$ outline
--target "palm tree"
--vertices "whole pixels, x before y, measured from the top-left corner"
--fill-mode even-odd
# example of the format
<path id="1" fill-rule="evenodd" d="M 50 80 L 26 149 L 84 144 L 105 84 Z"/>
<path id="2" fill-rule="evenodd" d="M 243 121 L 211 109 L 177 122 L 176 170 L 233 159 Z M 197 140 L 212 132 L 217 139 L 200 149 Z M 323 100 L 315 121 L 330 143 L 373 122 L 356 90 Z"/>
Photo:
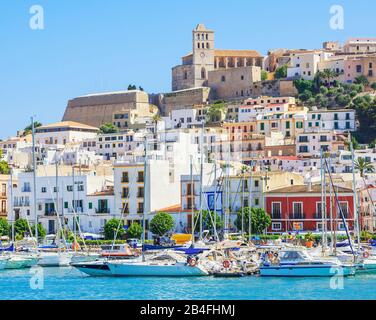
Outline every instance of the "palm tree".
<path id="1" fill-rule="evenodd" d="M 361 177 L 364 177 L 364 173 L 371 173 L 375 171 L 372 163 L 368 161 L 367 161 L 363 158 L 358 158 L 358 159 L 355 163 L 355 169 L 357 169 L 360 173 Z"/>
<path id="2" fill-rule="evenodd" d="M 160 114 L 159 113 L 159 112 L 153 116 L 152 119 L 152 120 L 154 124 L 154 134 L 156 137 L 157 133 L 157 126 L 158 122 L 162 120 L 162 118 Z"/>
<path id="3" fill-rule="evenodd" d="M 327 83 L 330 87 L 331 83 L 331 80 L 338 77 L 339 75 L 338 73 L 333 70 L 329 69 L 324 69 L 321 73 L 321 78 L 326 80 Z"/>

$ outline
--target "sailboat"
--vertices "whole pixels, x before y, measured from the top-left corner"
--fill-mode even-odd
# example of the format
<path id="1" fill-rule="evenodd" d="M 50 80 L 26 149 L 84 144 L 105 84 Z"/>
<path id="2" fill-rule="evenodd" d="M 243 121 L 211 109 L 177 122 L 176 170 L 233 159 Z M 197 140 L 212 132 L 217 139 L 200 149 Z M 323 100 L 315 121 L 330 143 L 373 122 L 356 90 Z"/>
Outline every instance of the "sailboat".
<path id="1" fill-rule="evenodd" d="M 8 261 L 10 258 L 6 256 L 0 256 L 0 270 L 4 270 Z"/>
<path id="2" fill-rule="evenodd" d="M 194 276 L 207 276 L 208 272 L 193 258 L 187 260 L 186 256 L 180 255 L 173 252 L 163 252 L 145 261 L 140 260 L 124 261 L 119 260 L 117 261 L 111 261 L 106 263 L 110 271 L 112 276 L 119 276 L 123 277 L 138 276 L 181 277 Z"/>

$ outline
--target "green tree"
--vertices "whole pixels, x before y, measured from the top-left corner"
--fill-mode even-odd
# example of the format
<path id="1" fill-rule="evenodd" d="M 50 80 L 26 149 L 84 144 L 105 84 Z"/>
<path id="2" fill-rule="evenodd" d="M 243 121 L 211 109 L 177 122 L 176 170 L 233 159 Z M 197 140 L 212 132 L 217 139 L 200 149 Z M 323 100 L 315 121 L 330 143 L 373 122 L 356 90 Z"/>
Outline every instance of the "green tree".
<path id="1" fill-rule="evenodd" d="M 14 227 L 15 233 L 18 237 L 22 239 L 26 234 L 30 235 L 30 231 L 28 221 L 25 219 L 19 219 L 15 222 Z"/>
<path id="2" fill-rule="evenodd" d="M 313 96 L 311 91 L 307 90 L 306 90 L 302 93 L 298 95 L 300 96 L 298 96 L 301 101 L 305 102 L 312 98 Z"/>
<path id="3" fill-rule="evenodd" d="M 6 175 L 10 173 L 10 168 L 8 164 L 5 160 L 1 160 L 0 163 L 0 174 Z"/>
<path id="4" fill-rule="evenodd" d="M 253 234 L 262 234 L 271 224 L 271 218 L 263 209 L 259 208 L 253 208 L 245 207 L 243 211 L 244 211 L 244 218 L 242 218 L 243 213 L 241 209 L 237 214 L 237 218 L 235 224 L 240 232 L 241 231 L 242 225 L 242 219 L 244 224 L 244 231 L 248 231 L 249 222 L 249 218 L 251 214 L 251 229 Z"/>
<path id="5" fill-rule="evenodd" d="M 376 82 L 373 82 L 371 85 L 371 87 L 374 91 L 375 94 L 376 90 Z"/>
<path id="6" fill-rule="evenodd" d="M 162 236 L 169 231 L 173 230 L 174 226 L 174 221 L 173 217 L 169 214 L 164 212 L 158 212 L 153 218 L 150 222 L 150 229 L 153 234 L 160 236 Z"/>
<path id="7" fill-rule="evenodd" d="M 366 76 L 362 75 L 361 75 L 357 77 L 356 77 L 354 81 L 355 84 L 360 84 L 364 86 L 368 86 L 369 84 L 369 82 Z"/>
<path id="8" fill-rule="evenodd" d="M 128 89 L 129 91 L 132 90 L 136 90 L 137 89 L 136 85 L 129 84 L 128 87 L 127 91 Z"/>
<path id="9" fill-rule="evenodd" d="M 264 81 L 268 79 L 268 72 L 264 70 L 262 70 L 261 73 L 261 80 Z"/>
<path id="10" fill-rule="evenodd" d="M 26 135 L 31 134 L 32 132 L 32 126 L 31 124 L 29 125 L 26 127 L 25 126 L 24 133 Z M 42 126 L 42 123 L 36 121 L 35 123 L 34 121 L 34 128 L 37 128 Z"/>
<path id="11" fill-rule="evenodd" d="M 128 229 L 127 232 L 127 237 L 129 238 L 133 238 L 140 239 L 142 235 L 143 231 L 143 229 L 141 225 L 135 222 L 134 221 Z"/>
<path id="12" fill-rule="evenodd" d="M 224 227 L 224 223 L 219 215 L 214 213 L 214 211 L 203 210 L 202 213 L 202 220 L 203 230 L 209 230 L 213 235 L 214 233 L 214 227 L 213 222 L 215 222 L 215 226 L 217 230 L 221 229 Z M 199 232 L 200 228 L 200 212 L 196 212 L 194 217 L 195 229 L 196 232 Z"/>
<path id="13" fill-rule="evenodd" d="M 209 108 L 207 114 L 207 122 L 212 123 L 216 123 L 220 122 L 224 120 L 226 115 L 226 108 L 224 103 L 222 102 L 218 102 L 209 106 Z"/>
<path id="14" fill-rule="evenodd" d="M 314 82 L 310 80 L 300 79 L 296 80 L 293 81 L 294 85 L 297 90 L 299 94 L 301 94 L 308 90 L 309 91 L 312 93 L 314 92 Z"/>
<path id="15" fill-rule="evenodd" d="M 275 79 L 279 79 L 286 78 L 287 76 L 287 65 L 284 65 L 276 69 L 275 74 Z"/>
<path id="16" fill-rule="evenodd" d="M 362 178 L 364 175 L 366 173 L 372 173 L 375 171 L 372 163 L 368 161 L 367 161 L 363 158 L 359 157 L 355 162 L 355 169 L 358 170 Z"/>
<path id="17" fill-rule="evenodd" d="M 125 233 L 123 221 L 115 218 L 114 218 L 107 221 L 104 227 L 104 231 L 105 239 L 108 240 L 114 240 L 114 239 L 116 235 L 116 240 L 121 239 Z"/>
<path id="18" fill-rule="evenodd" d="M 103 134 L 111 134 L 116 133 L 120 130 L 117 127 L 110 123 L 107 123 L 103 124 L 100 128 L 100 132 Z"/>
<path id="19" fill-rule="evenodd" d="M 43 239 L 46 235 L 47 234 L 46 230 L 41 223 L 38 223 L 38 237 L 39 239 Z M 35 225 L 32 225 L 31 227 L 31 231 L 34 237 L 35 235 Z"/>
<path id="20" fill-rule="evenodd" d="M 0 218 L 0 236 L 9 236 L 10 232 L 10 230 L 11 226 L 9 224 L 6 219 L 2 218 Z"/>

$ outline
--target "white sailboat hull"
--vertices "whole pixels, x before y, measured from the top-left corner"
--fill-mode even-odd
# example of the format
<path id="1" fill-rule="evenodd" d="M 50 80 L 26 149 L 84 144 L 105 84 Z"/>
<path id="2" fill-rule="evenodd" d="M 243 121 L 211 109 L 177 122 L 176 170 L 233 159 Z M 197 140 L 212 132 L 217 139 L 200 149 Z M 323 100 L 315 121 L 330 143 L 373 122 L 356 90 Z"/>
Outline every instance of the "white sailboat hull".
<path id="1" fill-rule="evenodd" d="M 113 276 L 125 277 L 136 276 L 148 276 L 171 277 L 176 277 L 199 276 L 205 276 L 209 274 L 198 266 L 192 267 L 184 263 L 179 263 L 168 265 L 156 265 L 140 262 L 142 263 L 108 263 L 108 266 Z"/>
<path id="2" fill-rule="evenodd" d="M 260 268 L 260 276 L 287 277 L 332 277 L 337 275 L 346 276 L 355 275 L 355 268 L 351 266 L 344 266 L 322 265 L 313 265 L 309 266 L 301 265 L 290 265 L 286 266 L 269 266 Z"/>
<path id="3" fill-rule="evenodd" d="M 39 258 L 38 265 L 44 267 L 60 267 L 69 266 L 71 262 L 72 254 L 67 252 L 41 252 Z"/>
<path id="4" fill-rule="evenodd" d="M 10 259 L 5 257 L 0 257 L 0 270 L 4 270 L 7 264 L 7 261 Z"/>

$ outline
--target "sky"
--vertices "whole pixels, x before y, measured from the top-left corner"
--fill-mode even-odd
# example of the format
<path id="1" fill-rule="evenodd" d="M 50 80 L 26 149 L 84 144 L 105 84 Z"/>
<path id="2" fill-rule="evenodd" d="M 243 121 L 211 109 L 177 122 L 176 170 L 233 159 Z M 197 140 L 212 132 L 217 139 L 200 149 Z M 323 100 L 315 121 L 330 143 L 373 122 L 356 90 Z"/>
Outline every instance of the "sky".
<path id="1" fill-rule="evenodd" d="M 350 37 L 376 37 L 375 0 L 369 0 L 303 0 L 270 0 L 266 1 L 252 0 L 191 0 L 187 1 L 165 0 L 17 0 L 0 0 L 0 139 L 5 139 L 28 125 L 33 114 L 38 122 L 47 123 L 56 122 L 62 119 L 68 100 L 78 96 L 100 92 L 125 90 L 130 83 L 142 86 L 149 93 L 169 92 L 171 88 L 171 67 L 180 64 L 180 57 L 192 50 L 191 31 L 199 22 L 216 31 L 215 47 L 219 49 L 254 49 L 263 54 L 274 48 L 320 48 L 323 41 L 334 40 L 343 42 Z M 344 30 L 334 30 L 329 27 L 331 5 L 341 5 L 344 10 Z M 34 5 L 40 5 L 44 12 L 44 30 L 34 30 L 30 26 L 30 8 Z"/>

